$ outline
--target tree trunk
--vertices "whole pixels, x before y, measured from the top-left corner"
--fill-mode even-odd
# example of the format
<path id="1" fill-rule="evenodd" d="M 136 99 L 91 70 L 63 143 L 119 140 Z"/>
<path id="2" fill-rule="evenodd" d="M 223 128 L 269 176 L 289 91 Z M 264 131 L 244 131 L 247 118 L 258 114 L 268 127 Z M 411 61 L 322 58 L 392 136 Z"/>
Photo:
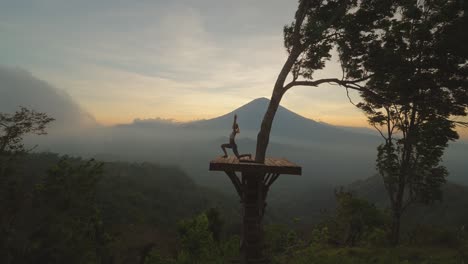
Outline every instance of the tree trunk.
<path id="1" fill-rule="evenodd" d="M 403 182 L 400 182 L 398 191 L 394 202 L 392 205 L 392 220 L 390 238 L 390 242 L 392 246 L 396 246 L 399 244 L 400 240 L 400 231 L 401 219 L 403 202 L 404 190 L 405 186 L 404 186 Z"/>
<path id="2" fill-rule="evenodd" d="M 273 121 L 283 95 L 285 94 L 284 86 L 286 79 L 298 57 L 302 51 L 297 47 L 292 50 L 279 75 L 275 84 L 268 108 L 264 116 L 261 126 L 260 131 L 257 137 L 257 143 L 255 161 L 260 163 L 264 163 L 266 155 L 266 151 L 268 146 L 270 133 Z"/>
<path id="3" fill-rule="evenodd" d="M 302 24 L 306 16 L 306 13 L 310 4 L 310 1 L 300 1 L 298 9 L 296 12 L 295 19 L 293 42 L 294 43 L 289 54 L 289 55 L 280 72 L 275 83 L 272 95 L 267 111 L 264 116 L 259 133 L 258 132 L 255 161 L 260 163 L 264 163 L 266 155 L 266 151 L 268 146 L 270 133 L 274 117 L 278 108 L 283 95 L 286 92 L 284 88 L 285 81 L 297 59 L 306 47 L 301 42 L 301 30 Z"/>
<path id="4" fill-rule="evenodd" d="M 399 209 L 394 209 L 393 211 L 391 229 L 390 238 L 390 242 L 392 246 L 397 246 L 399 243 L 400 238 L 400 234 L 401 214 L 401 210 Z"/>
<path id="5" fill-rule="evenodd" d="M 283 93 L 276 91 L 281 89 L 275 89 L 272 96 L 267 110 L 265 114 L 262 122 L 260 131 L 257 137 L 257 143 L 255 160 L 260 163 L 264 163 L 266 155 L 266 151 L 268 146 L 270 133 L 274 117 L 279 106 Z"/>
<path id="6" fill-rule="evenodd" d="M 245 181 L 242 199 L 243 211 L 243 221 L 241 237 L 241 264 L 267 263 L 263 255 L 263 229 L 262 225 L 263 211 L 265 207 L 265 197 L 263 193 L 263 174 L 257 171 L 242 172 L 243 181 Z"/>
<path id="7" fill-rule="evenodd" d="M 401 168 L 399 178 L 398 190 L 396 198 L 394 203 L 392 206 L 393 211 L 390 242 L 392 246 L 398 245 L 400 241 L 400 232 L 401 216 L 403 212 L 403 203 L 405 190 L 408 179 L 412 175 L 410 169 L 411 158 L 413 151 L 413 133 L 415 117 L 415 111 L 413 110 L 411 116 L 410 125 L 406 137 L 404 141 L 403 154 Z"/>

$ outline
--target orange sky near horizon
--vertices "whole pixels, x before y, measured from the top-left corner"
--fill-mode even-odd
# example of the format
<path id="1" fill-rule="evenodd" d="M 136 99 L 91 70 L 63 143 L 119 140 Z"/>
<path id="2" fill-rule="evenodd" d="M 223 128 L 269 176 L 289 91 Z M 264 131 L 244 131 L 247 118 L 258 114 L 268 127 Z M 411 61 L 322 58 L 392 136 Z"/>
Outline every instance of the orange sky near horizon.
<path id="1" fill-rule="evenodd" d="M 171 120 L 175 122 L 187 122 L 215 118 L 222 115 L 226 114 L 228 112 L 218 113 L 216 112 L 211 114 L 196 114 L 188 116 L 178 115 L 168 116 L 167 118 L 163 117 L 148 116 L 146 117 L 137 116 L 117 117 L 113 116 L 99 115 L 100 118 L 96 118 L 98 122 L 103 125 L 110 126 L 118 124 L 124 124 L 133 122 L 136 118 L 140 119 L 163 118 L 161 119 Z M 322 122 L 338 126 L 361 127 L 367 127 L 367 124 L 364 118 L 361 120 L 357 118 L 356 119 L 336 116 L 336 117 L 327 116 L 323 117 L 317 116 L 312 116 L 305 114 L 300 115 L 318 122 Z"/>
<path id="2" fill-rule="evenodd" d="M 225 111 L 221 111 L 218 109 L 213 109 L 213 112 L 208 113 L 205 108 L 203 113 L 196 113 L 192 112 L 191 115 L 186 115 L 158 116 L 143 116 L 131 115 L 142 112 L 128 113 L 130 115 L 117 118 L 113 115 L 107 116 L 102 114 L 98 116 L 97 120 L 100 124 L 108 126 L 130 123 L 136 118 L 143 119 L 159 118 L 171 120 L 175 122 L 188 122 L 198 120 L 214 118 L 225 114 L 243 105 L 243 103 L 235 107 L 223 109 Z M 293 109 L 288 109 L 300 115 L 318 122 L 322 122 L 337 126 L 358 127 L 364 127 L 374 129 L 367 122 L 365 116 L 360 113 L 354 106 L 348 106 L 348 112 L 352 112 L 354 115 L 316 115 L 301 111 L 296 111 Z M 461 139 L 468 139 L 468 128 L 464 127 L 456 127 Z"/>

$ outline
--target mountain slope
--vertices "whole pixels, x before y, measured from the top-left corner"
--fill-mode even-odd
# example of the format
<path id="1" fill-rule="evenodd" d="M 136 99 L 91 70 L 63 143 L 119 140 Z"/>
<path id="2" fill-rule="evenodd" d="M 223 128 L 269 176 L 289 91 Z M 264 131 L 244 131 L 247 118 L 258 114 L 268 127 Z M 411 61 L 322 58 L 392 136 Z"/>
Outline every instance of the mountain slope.
<path id="1" fill-rule="evenodd" d="M 269 103 L 269 99 L 259 98 L 229 113 L 217 118 L 187 123 L 176 123 L 161 119 L 145 120 L 136 120 L 132 124 L 96 129 L 74 137 L 53 138 L 48 143 L 46 137 L 36 138 L 34 144 L 39 144 L 42 149 L 83 156 L 98 156 L 107 160 L 138 161 L 147 161 L 180 166 L 198 183 L 200 184 L 232 191 L 230 184 L 223 174 L 208 172 L 208 161 L 222 154 L 220 145 L 227 142 L 230 133 L 234 113 L 238 113 L 241 132 L 236 139 L 241 153 L 255 153 L 256 138 L 261 121 Z M 274 188 L 285 191 L 280 193 L 309 189 L 311 185 L 319 183 L 347 184 L 358 179 L 363 179 L 375 174 L 376 147 L 383 142 L 379 137 L 330 125 L 305 118 L 281 106 L 275 118 L 267 154 L 274 157 L 284 157 L 303 166 L 303 177 L 282 177 Z M 464 179 L 468 166 L 464 157 L 468 151 L 468 145 L 459 144 L 448 149 L 446 163 L 451 174 L 449 179 L 465 183 L 468 179 Z"/>
<path id="2" fill-rule="evenodd" d="M 343 129 L 338 127 L 306 118 L 279 105 L 273 124 L 271 135 L 273 137 L 279 137 L 282 139 L 305 140 L 317 142 L 327 141 L 331 142 L 348 144 L 349 140 L 355 143 L 374 144 L 380 139 L 376 136 Z M 266 98 L 258 98 L 242 106 L 231 112 L 216 118 L 188 123 L 184 127 L 192 128 L 218 130 L 222 129 L 229 130 L 232 123 L 234 114 L 238 114 L 238 121 L 241 131 L 247 130 L 249 135 L 258 133 L 263 117 L 267 109 L 270 100 Z"/>

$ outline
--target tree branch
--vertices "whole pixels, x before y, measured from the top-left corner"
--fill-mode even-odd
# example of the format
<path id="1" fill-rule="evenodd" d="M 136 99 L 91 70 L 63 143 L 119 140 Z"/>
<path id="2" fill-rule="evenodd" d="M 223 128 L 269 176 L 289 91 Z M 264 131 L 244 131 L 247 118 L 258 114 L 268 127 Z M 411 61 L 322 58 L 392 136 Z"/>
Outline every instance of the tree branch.
<path id="1" fill-rule="evenodd" d="M 374 75 L 371 75 L 355 80 L 341 80 L 337 78 L 329 78 L 321 79 L 313 81 L 293 81 L 284 86 L 284 91 L 286 91 L 295 86 L 313 86 L 315 87 L 321 84 L 326 83 L 335 83 L 342 86 L 348 87 L 348 88 L 360 91 L 368 90 L 361 86 L 357 85 L 357 84 L 366 80 L 372 77 Z"/>
<path id="2" fill-rule="evenodd" d="M 371 124 L 379 133 L 386 142 L 388 140 L 387 136 L 386 138 L 385 136 L 382 131 L 382 130 L 378 128 L 375 124 L 376 123 Z"/>
<path id="3" fill-rule="evenodd" d="M 461 127 L 463 127 L 468 128 L 468 122 L 461 121 L 451 120 L 447 120 L 450 122 Z"/>

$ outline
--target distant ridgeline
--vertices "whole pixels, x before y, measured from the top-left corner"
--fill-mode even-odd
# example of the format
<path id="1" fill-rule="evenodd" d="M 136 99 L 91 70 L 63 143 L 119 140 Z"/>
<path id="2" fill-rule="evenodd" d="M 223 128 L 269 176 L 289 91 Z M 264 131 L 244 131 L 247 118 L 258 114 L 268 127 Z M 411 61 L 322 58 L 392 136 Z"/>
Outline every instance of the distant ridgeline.
<path id="1" fill-rule="evenodd" d="M 177 123 L 162 119 L 138 120 L 131 124 L 95 128 L 76 135 L 58 135 L 36 138 L 32 144 L 38 144 L 41 150 L 50 150 L 61 153 L 72 153 L 79 156 L 85 156 L 91 153 L 96 154 L 100 159 L 108 161 L 148 161 L 160 164 L 175 164 L 182 169 L 198 184 L 215 188 L 219 190 L 232 192 L 231 183 L 218 173 L 207 173 L 206 161 L 222 154 L 220 147 L 228 138 L 234 113 L 238 113 L 238 122 L 242 132 L 235 139 L 242 153 L 255 153 L 256 139 L 261 121 L 269 102 L 267 98 L 258 98 L 226 114 L 216 118 L 185 123 Z M 274 188 L 287 187 L 287 192 L 306 191 L 318 183 L 345 185 L 359 179 L 364 179 L 375 174 L 375 161 L 378 145 L 382 143 L 381 137 L 371 130 L 353 130 L 308 119 L 280 106 L 275 117 L 268 153 L 272 157 L 285 157 L 303 166 L 303 178 L 279 178 L 282 183 Z M 468 152 L 468 144 L 457 143 L 450 145 L 443 160 L 450 172 L 448 180 L 468 184 L 468 179 L 465 175 L 468 168 L 465 157 Z"/>
<path id="2" fill-rule="evenodd" d="M 210 189 L 199 186 L 180 169 L 174 166 L 168 166 L 149 163 L 104 162 L 101 176 L 97 186 L 97 197 L 106 218 L 113 221 L 118 221 L 118 224 L 147 223 L 175 226 L 177 220 L 187 217 L 211 207 L 231 208 L 235 211 L 237 203 L 230 202 L 231 198 Z M 54 166 L 60 159 L 59 155 L 52 153 L 29 154 L 21 161 L 24 165 L 20 166 L 16 172 L 32 183 L 38 183 L 50 168 Z M 68 159 L 77 163 L 85 163 L 83 159 L 74 157 Z"/>
<path id="3" fill-rule="evenodd" d="M 239 205 L 234 198 L 213 188 L 199 186 L 183 171 L 176 167 L 148 163 L 104 162 L 102 175 L 97 186 L 97 200 L 105 222 L 117 225 L 149 224 L 164 227 L 168 226 L 175 227 L 178 220 L 188 217 L 212 207 L 220 208 L 225 216 L 229 219 L 237 219 Z M 269 199 L 271 208 L 266 217 L 267 222 L 279 222 L 290 223 L 291 219 L 297 217 L 302 219 L 299 224 L 306 224 L 318 221 L 324 216 L 322 211 L 335 207 L 334 191 L 342 186 L 382 208 L 388 207 L 388 202 L 384 190 L 381 178 L 377 176 L 373 176 L 364 180 L 359 180 L 347 185 L 324 183 L 319 183 L 308 185 L 302 189 L 292 189 L 279 183 Z M 468 211 L 461 208 L 468 208 L 468 186 L 448 182 L 443 189 L 443 202 L 437 202 L 432 206 L 417 206 L 407 218 L 424 214 L 426 223 L 457 224 L 468 222 Z M 61 159 L 57 154 L 49 153 L 27 155 L 15 173 L 21 175 L 21 179 L 26 183 L 28 188 L 32 188 L 42 180 L 48 170 Z M 70 158 L 76 163 L 85 162 L 80 158 Z M 283 195 L 292 191 L 295 195 Z M 278 181 L 285 180 L 280 177 Z M 235 225 L 240 223 L 231 223 Z"/>

